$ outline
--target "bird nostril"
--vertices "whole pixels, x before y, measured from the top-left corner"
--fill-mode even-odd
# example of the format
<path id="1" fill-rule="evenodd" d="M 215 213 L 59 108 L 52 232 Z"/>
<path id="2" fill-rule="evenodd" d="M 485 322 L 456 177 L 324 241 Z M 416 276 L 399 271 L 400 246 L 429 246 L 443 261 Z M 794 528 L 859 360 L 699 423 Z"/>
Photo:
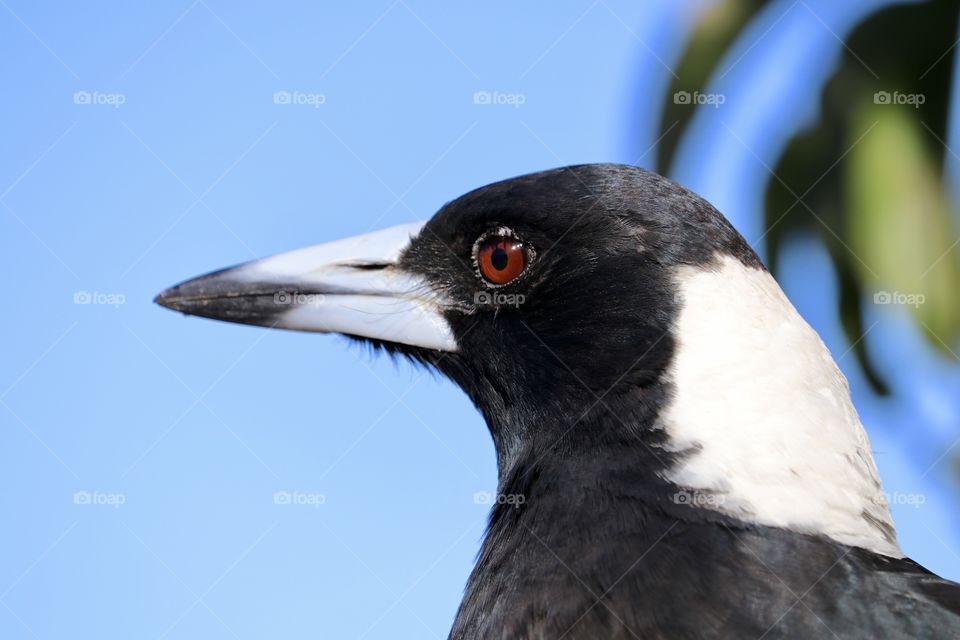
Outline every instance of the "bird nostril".
<path id="1" fill-rule="evenodd" d="M 386 262 L 365 262 L 363 263 L 347 263 L 343 265 L 354 269 L 366 271 L 384 270 L 392 265 L 392 263 Z"/>

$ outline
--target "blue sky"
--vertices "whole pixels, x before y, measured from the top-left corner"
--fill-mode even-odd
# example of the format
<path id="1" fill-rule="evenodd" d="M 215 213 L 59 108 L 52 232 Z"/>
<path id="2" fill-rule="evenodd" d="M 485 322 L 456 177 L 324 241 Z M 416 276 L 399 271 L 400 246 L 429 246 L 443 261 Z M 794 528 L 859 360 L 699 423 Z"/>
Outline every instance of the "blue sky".
<path id="1" fill-rule="evenodd" d="M 529 4 L 461 7 L 454 14 L 439 2 L 267 3 L 253 7 L 217 2 L 47 4 L 5 1 L 0 11 L 3 140 L 0 223 L 8 301 L 3 319 L 0 496 L 9 525 L 0 534 L 0 636 L 112 638 L 350 637 L 379 638 L 445 637 L 477 549 L 487 509 L 474 494 L 495 489 L 494 452 L 482 421 L 462 394 L 445 381 L 371 355 L 340 338 L 266 331 L 181 317 L 151 304 L 152 295 L 176 282 L 219 266 L 429 216 L 444 202 L 491 180 L 570 162 L 636 160 L 628 129 L 631 76 L 644 49 L 627 25 L 638 25 L 643 11 L 626 3 L 557 5 L 545 14 Z M 477 91 L 522 95 L 522 105 L 473 103 Z M 274 104 L 276 91 L 308 96 L 298 104 Z M 276 491 L 300 496 L 302 504 L 274 504 Z"/>
<path id="2" fill-rule="evenodd" d="M 476 553 L 487 509 L 482 496 L 496 487 L 494 451 L 482 421 L 463 395 L 443 379 L 372 355 L 342 338 L 271 331 L 186 318 L 152 305 L 152 296 L 177 281 L 233 263 L 429 216 L 446 201 L 490 181 L 552 166 L 601 160 L 651 165 L 659 96 L 645 93 L 670 81 L 669 65 L 698 3 L 551 3 L 549 12 L 531 2 L 465 5 L 407 0 L 360 3 L 264 3 L 251 6 L 212 0 L 159 3 L 38 3 L 2 0 L 0 6 L 2 148 L 0 156 L 0 259 L 6 278 L 0 381 L 0 496 L 7 524 L 0 533 L 0 638 L 410 638 L 445 637 Z"/>

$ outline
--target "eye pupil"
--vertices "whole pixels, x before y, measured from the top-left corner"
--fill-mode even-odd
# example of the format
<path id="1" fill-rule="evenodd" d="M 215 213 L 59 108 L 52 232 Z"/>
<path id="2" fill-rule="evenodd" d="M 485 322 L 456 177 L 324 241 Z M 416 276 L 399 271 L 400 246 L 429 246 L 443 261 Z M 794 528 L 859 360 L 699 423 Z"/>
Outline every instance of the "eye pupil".
<path id="1" fill-rule="evenodd" d="M 498 246 L 492 253 L 491 258 L 491 263 L 494 268 L 499 271 L 503 270 L 508 266 L 509 258 L 506 250 L 502 246 Z"/>

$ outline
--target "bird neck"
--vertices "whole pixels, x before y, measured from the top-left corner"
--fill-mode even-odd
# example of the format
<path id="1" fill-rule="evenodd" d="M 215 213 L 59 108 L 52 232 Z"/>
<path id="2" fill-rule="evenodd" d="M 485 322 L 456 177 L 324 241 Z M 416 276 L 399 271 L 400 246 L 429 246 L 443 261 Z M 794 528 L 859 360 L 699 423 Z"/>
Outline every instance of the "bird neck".
<path id="1" fill-rule="evenodd" d="M 565 417 L 562 422 L 545 425 L 541 422 L 530 425 L 532 417 L 507 427 L 491 428 L 497 448 L 499 467 L 498 490 L 501 504 L 563 504 L 563 512 L 585 517 L 598 510 L 623 508 L 634 513 L 643 508 L 662 509 L 661 504 L 670 504 L 677 487 L 666 479 L 666 472 L 676 464 L 677 456 L 665 449 L 666 434 L 655 427 L 656 415 L 653 399 L 666 393 L 665 385 L 657 384 L 641 391 L 645 401 L 638 402 L 636 390 L 627 397 L 618 390 L 610 393 L 585 413 L 573 408 L 585 406 L 572 390 L 566 397 L 573 406 L 558 408 L 549 415 Z"/>
<path id="2" fill-rule="evenodd" d="M 580 522 L 614 512 L 620 522 L 641 521 L 655 512 L 686 521 L 721 520 L 768 526 L 817 535 L 893 557 L 902 556 L 865 432 L 850 399 L 846 381 L 816 333 L 808 326 L 767 271 L 724 257 L 711 269 L 679 269 L 676 282 L 681 306 L 672 331 L 669 361 L 659 376 L 643 385 L 621 384 L 604 392 L 568 382 L 534 400 L 520 398 L 506 411 L 502 405 L 485 412 L 496 445 L 500 472 L 499 491 L 510 503 L 559 500 L 567 511 L 578 513 Z"/>

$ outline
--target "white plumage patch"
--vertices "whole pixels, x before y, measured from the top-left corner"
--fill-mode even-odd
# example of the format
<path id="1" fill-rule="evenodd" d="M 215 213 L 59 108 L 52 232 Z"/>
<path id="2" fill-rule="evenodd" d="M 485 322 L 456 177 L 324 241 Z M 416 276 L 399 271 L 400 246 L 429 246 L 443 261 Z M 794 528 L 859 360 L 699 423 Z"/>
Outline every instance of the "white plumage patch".
<path id="1" fill-rule="evenodd" d="M 686 499 L 699 506 L 716 509 L 747 521 L 827 536 L 843 544 L 861 547 L 892 557 L 903 557 L 865 432 L 850 399 L 848 385 L 819 336 L 805 322 L 768 272 L 746 266 L 727 256 L 713 269 L 682 267 L 676 275 L 681 307 L 675 333 L 677 348 L 670 375 L 676 394 L 661 417 L 671 450 L 684 452 L 678 464 L 667 472 L 667 479 L 690 491 Z"/>

